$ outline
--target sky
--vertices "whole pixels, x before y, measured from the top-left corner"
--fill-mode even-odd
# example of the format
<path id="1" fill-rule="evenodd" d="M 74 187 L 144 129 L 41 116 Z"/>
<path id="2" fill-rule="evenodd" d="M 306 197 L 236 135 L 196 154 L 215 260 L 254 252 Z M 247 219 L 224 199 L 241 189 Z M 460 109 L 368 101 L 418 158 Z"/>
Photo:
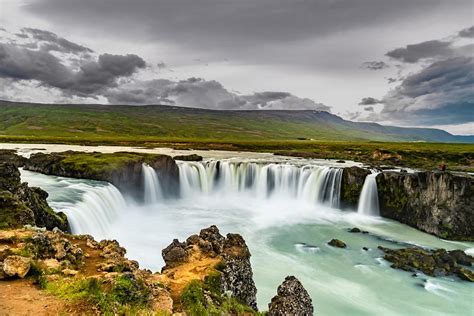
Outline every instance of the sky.
<path id="1" fill-rule="evenodd" d="M 142 104 L 160 104 L 228 110 L 306 109 L 327 111 L 353 121 L 371 121 L 383 124 L 442 128 L 454 134 L 474 134 L 474 3 L 470 0 L 133 0 L 0 0 L 0 99 L 27 102 Z"/>

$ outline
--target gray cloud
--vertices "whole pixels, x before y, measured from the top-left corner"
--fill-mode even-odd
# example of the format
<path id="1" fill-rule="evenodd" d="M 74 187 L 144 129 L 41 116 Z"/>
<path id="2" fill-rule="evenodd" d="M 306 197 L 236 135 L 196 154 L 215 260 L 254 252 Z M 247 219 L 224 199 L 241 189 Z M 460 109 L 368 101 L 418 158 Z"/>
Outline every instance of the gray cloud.
<path id="1" fill-rule="evenodd" d="M 474 73 L 474 59 L 470 57 L 456 57 L 433 63 L 419 72 L 411 75 L 404 79 L 401 84 L 383 98 L 384 107 L 381 113 L 382 118 L 397 121 L 427 125 L 446 124 L 459 124 L 473 121 L 474 115 Z"/>
<path id="2" fill-rule="evenodd" d="M 84 33 L 94 35 L 97 29 L 123 41 L 131 40 L 135 43 L 155 43 L 180 49 L 183 56 L 192 51 L 194 56 L 211 61 L 226 59 L 233 60 L 248 60 L 262 64 L 289 64 L 293 66 L 322 67 L 330 63 L 333 72 L 337 67 L 342 68 L 340 55 L 326 54 L 323 62 L 318 58 L 311 58 L 321 49 L 315 46 L 318 40 L 325 40 L 331 36 L 339 36 L 345 32 L 371 29 L 411 20 L 445 8 L 470 7 L 470 0 L 458 0 L 458 6 L 454 7 L 446 0 L 361 0 L 357 1 L 337 0 L 243 0 L 236 1 L 208 0 L 135 0 L 132 5 L 129 0 L 29 0 L 32 2 L 25 9 L 59 27 L 66 25 L 70 30 L 79 29 Z M 351 42 L 337 43 L 338 47 L 354 45 L 359 45 L 359 40 L 355 39 Z M 338 50 L 338 54 L 344 54 L 344 50 Z M 295 54 L 302 57 L 295 59 Z M 353 50 L 352 57 L 357 54 Z"/>
<path id="3" fill-rule="evenodd" d="M 370 112 L 374 112 L 374 107 L 370 106 L 368 107 L 364 107 L 364 110 Z"/>
<path id="4" fill-rule="evenodd" d="M 27 38 L 30 36 L 35 40 L 40 43 L 40 48 L 45 51 L 57 51 L 67 53 L 92 53 L 93 51 L 89 48 L 83 46 L 69 41 L 64 38 L 60 37 L 56 34 L 48 31 L 32 28 L 23 28 L 21 33 L 16 35 L 22 38 Z"/>
<path id="5" fill-rule="evenodd" d="M 145 68 L 145 61 L 136 55 L 116 55 L 104 54 L 99 56 L 97 60 L 87 61 L 80 66 L 79 70 L 75 71 L 63 64 L 58 58 L 46 51 L 42 50 L 32 50 L 10 44 L 0 43 L 0 77 L 9 78 L 16 80 L 36 80 L 42 85 L 57 88 L 61 90 L 66 94 L 83 96 L 93 94 L 103 89 L 117 86 L 117 78 L 130 76 L 140 68 Z"/>
<path id="6" fill-rule="evenodd" d="M 359 105 L 365 106 L 366 105 L 373 105 L 382 103 L 382 101 L 374 98 L 372 97 L 364 97 L 359 103 Z"/>
<path id="7" fill-rule="evenodd" d="M 471 27 L 461 30 L 458 34 L 459 37 L 463 37 L 472 38 L 474 37 L 474 26 L 471 26 Z"/>
<path id="8" fill-rule="evenodd" d="M 231 110 L 299 110 L 303 109 L 325 111 L 330 111 L 329 107 L 323 104 L 315 102 L 309 99 L 297 97 L 287 92 L 260 92 L 248 95 L 240 95 L 230 92 L 226 89 L 217 81 L 208 81 L 198 78 L 191 78 L 177 82 L 163 79 L 146 81 L 140 81 L 124 85 L 108 91 L 105 95 L 111 104 L 134 104 L 138 105 L 149 104 L 163 104 L 210 109 Z"/>
<path id="9" fill-rule="evenodd" d="M 448 42 L 436 40 L 432 40 L 424 42 L 421 43 L 408 45 L 403 48 L 398 48 L 393 50 L 386 53 L 386 56 L 408 63 L 413 63 L 417 62 L 422 59 L 447 56 L 451 56 L 453 54 L 453 50 L 451 46 L 451 42 Z"/>
<path id="10" fill-rule="evenodd" d="M 371 70 L 379 70 L 387 68 L 389 68 L 389 65 L 386 63 L 382 61 L 372 61 L 368 62 L 364 62 L 362 65 L 363 67 L 368 69 Z"/>

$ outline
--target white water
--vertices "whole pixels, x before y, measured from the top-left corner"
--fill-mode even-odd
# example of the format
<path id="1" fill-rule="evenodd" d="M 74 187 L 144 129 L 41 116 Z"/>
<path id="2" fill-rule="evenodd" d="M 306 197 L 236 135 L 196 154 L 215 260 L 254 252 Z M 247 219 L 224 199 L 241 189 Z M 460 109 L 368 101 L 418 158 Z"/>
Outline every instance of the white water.
<path id="1" fill-rule="evenodd" d="M 247 162 L 239 162 L 228 160 L 222 161 L 192 162 L 178 162 L 180 177 L 180 185 L 181 197 L 186 198 L 199 195 L 211 195 L 215 194 L 224 195 L 245 195 L 249 197 L 264 199 L 270 199 L 274 197 L 303 200 L 313 203 L 324 204 L 335 208 L 339 208 L 340 192 L 340 186 L 343 169 L 310 165 L 297 166 L 292 164 Z"/>
<path id="2" fill-rule="evenodd" d="M 161 251 L 175 238 L 182 240 L 212 224 L 217 224 L 223 234 L 234 232 L 242 234 L 250 248 L 255 281 L 258 289 L 257 299 L 260 309 L 266 309 L 278 286 L 286 275 L 295 275 L 300 279 L 312 297 L 317 313 L 323 315 L 467 315 L 472 309 L 472 285 L 450 278 L 412 277 L 410 273 L 393 269 L 381 258 L 383 254 L 377 249 L 378 245 L 395 248 L 406 247 L 408 242 L 422 246 L 451 249 L 474 249 L 474 244 L 461 242 L 454 244 L 386 219 L 338 210 L 335 206 L 339 197 L 338 180 L 340 176 L 338 169 L 298 163 L 272 164 L 249 162 L 224 161 L 217 172 L 216 162 L 179 162 L 182 197 L 138 204 L 133 201 L 126 201 L 112 185 L 94 181 L 47 176 L 24 171 L 21 177 L 31 185 L 40 186 L 51 194 L 48 199 L 53 208 L 66 211 L 76 233 L 89 233 L 98 239 L 105 238 L 117 239 L 128 251 L 127 256 L 140 262 L 142 267 L 158 272 L 162 265 Z M 349 246 L 345 249 L 332 248 L 326 244 L 332 238 L 342 239 Z M 355 226 L 367 231 L 371 234 L 350 234 L 347 229 Z M 149 195 L 157 190 L 149 190 Z"/>
<path id="3" fill-rule="evenodd" d="M 377 185 L 376 180 L 376 176 L 380 173 L 372 173 L 366 177 L 359 199 L 357 212 L 360 214 L 372 216 L 380 216 L 379 209 L 379 203 Z"/>
<path id="4" fill-rule="evenodd" d="M 161 185 L 157 174 L 153 168 L 146 164 L 142 164 L 142 168 L 144 183 L 144 191 L 145 203 L 149 204 L 153 204 L 163 199 L 163 195 Z"/>

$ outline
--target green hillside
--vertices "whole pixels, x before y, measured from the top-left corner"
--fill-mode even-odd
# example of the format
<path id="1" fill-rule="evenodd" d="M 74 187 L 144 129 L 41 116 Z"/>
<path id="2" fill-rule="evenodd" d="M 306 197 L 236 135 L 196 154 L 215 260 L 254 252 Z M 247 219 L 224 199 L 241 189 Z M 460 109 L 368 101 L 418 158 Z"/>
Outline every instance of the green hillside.
<path id="1" fill-rule="evenodd" d="M 244 140 L 286 140 L 309 139 L 325 141 L 336 140 L 362 141 L 366 140 L 381 141 L 410 141 L 415 140 L 438 141 L 463 141 L 443 131 L 428 129 L 405 129 L 368 123 L 356 123 L 344 120 L 327 112 L 307 111 L 220 111 L 162 106 L 85 105 L 55 105 L 10 103 L 3 101 L 0 105 L 0 135 L 4 137 L 22 137 L 48 139 L 61 139 L 99 141 L 122 140 L 160 141 L 207 140 L 221 141 Z"/>

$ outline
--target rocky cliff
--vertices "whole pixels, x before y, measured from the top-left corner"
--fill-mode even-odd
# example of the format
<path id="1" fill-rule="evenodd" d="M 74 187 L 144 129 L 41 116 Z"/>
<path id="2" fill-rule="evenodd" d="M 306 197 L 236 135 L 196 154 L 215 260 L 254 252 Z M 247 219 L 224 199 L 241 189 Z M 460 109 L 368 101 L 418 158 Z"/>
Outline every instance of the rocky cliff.
<path id="1" fill-rule="evenodd" d="M 164 191 L 168 197 L 178 193 L 178 168 L 175 162 L 171 157 L 164 155 L 145 154 L 124 152 L 120 152 L 111 154 L 97 153 L 98 152 L 90 153 L 67 151 L 68 152 L 46 154 L 42 153 L 33 154 L 25 163 L 24 169 L 50 175 L 105 181 L 112 183 L 123 192 L 131 195 L 138 199 L 143 199 L 144 185 L 142 173 L 142 166 L 144 162 L 154 168 L 160 175 Z"/>
<path id="2" fill-rule="evenodd" d="M 172 288 L 171 292 L 176 297 L 179 292 L 182 298 L 180 275 L 193 275 L 198 280 L 203 282 L 201 286 L 204 292 L 214 299 L 209 302 L 200 302 L 204 309 L 217 308 L 222 305 L 222 293 L 228 293 L 239 303 L 257 311 L 256 300 L 256 288 L 253 279 L 253 274 L 250 262 L 250 253 L 244 239 L 238 234 L 229 234 L 225 237 L 221 235 L 216 225 L 211 227 L 201 230 L 200 235 L 192 235 L 184 242 L 174 241 L 161 253 L 166 264 L 162 271 L 163 282 Z M 189 302 L 184 301 L 184 310 L 190 310 L 196 306 L 186 306 Z"/>
<path id="3" fill-rule="evenodd" d="M 361 193 L 366 176 L 370 174 L 370 171 L 366 169 L 354 166 L 349 168 L 344 168 L 342 176 L 341 189 L 341 208 L 350 208 L 354 209 L 358 207 L 357 206 L 360 194 Z"/>
<path id="4" fill-rule="evenodd" d="M 0 162 L 0 228 L 9 228 L 20 227 L 27 224 L 52 229 L 56 227 L 64 231 L 69 231 L 69 225 L 65 214 L 56 212 L 50 208 L 46 200 L 48 194 L 40 188 L 34 187 L 29 187 L 27 183 L 21 183 L 20 173 L 17 167 L 13 164 L 9 162 Z"/>
<path id="5" fill-rule="evenodd" d="M 474 178 L 467 175 L 455 175 L 448 172 L 420 172 L 412 174 L 393 172 L 383 172 L 376 177 L 377 182 L 381 216 L 393 219 L 442 238 L 460 240 L 474 240 Z"/>

